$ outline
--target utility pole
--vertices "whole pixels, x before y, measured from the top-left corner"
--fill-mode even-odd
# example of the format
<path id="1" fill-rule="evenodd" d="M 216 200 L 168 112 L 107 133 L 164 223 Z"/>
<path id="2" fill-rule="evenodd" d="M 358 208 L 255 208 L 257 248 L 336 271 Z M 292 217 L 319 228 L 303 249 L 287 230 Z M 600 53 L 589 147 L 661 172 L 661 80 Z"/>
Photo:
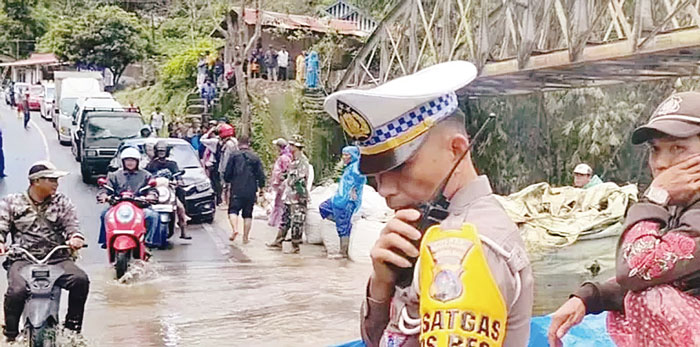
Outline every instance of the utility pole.
<path id="1" fill-rule="evenodd" d="M 35 40 L 31 40 L 15 39 L 10 39 L 9 42 L 14 42 L 15 44 L 15 59 L 18 60 L 19 60 L 20 56 L 19 50 L 19 46 L 20 42 L 25 43 L 31 43 L 35 42 Z"/>

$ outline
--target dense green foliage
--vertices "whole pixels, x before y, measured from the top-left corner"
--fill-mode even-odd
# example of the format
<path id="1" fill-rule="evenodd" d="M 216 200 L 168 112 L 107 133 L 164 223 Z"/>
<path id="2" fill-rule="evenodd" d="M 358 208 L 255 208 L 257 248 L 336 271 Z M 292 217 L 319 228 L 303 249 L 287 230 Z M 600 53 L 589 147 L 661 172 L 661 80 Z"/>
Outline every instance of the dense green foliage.
<path id="1" fill-rule="evenodd" d="M 41 36 L 45 31 L 45 23 L 36 19 L 33 15 L 34 10 L 37 0 L 3 0 L 0 4 L 0 45 L 0 53 L 12 56 L 19 57 L 26 56 L 35 49 L 35 39 Z"/>
<path id="2" fill-rule="evenodd" d="M 77 63 L 92 64 L 109 68 L 117 81 L 128 65 L 146 57 L 150 47 L 148 41 L 145 30 L 136 15 L 127 12 L 116 6 L 103 6 L 92 9 L 77 18 L 66 18 L 54 24 L 42 39 L 39 48 L 45 50 L 54 52 L 60 59 Z"/>
<path id="3" fill-rule="evenodd" d="M 215 40 L 208 38 L 203 38 L 198 41 L 194 47 L 191 47 L 180 53 L 172 55 L 165 63 L 160 71 L 161 80 L 165 88 L 191 88 L 195 85 L 196 79 L 196 66 L 201 53 L 214 52 L 217 45 Z"/>
<path id="4" fill-rule="evenodd" d="M 619 183 L 634 182 L 644 186 L 649 183 L 649 174 L 646 163 L 646 150 L 644 146 L 633 146 L 629 140 L 633 129 L 647 120 L 656 106 L 675 89 L 670 82 L 656 82 L 652 83 L 630 84 L 601 88 L 590 88 L 525 96 L 479 99 L 461 103 L 467 117 L 467 128 L 473 135 L 491 112 L 497 114 L 498 120 L 475 145 L 474 158 L 479 171 L 489 175 L 496 190 L 504 195 L 519 190 L 530 184 L 543 181 L 556 185 L 570 185 L 573 181 L 572 172 L 575 165 L 584 162 L 592 166 L 595 172 L 605 180 Z M 688 85 L 678 87 L 679 91 L 692 88 L 693 81 L 687 81 Z"/>

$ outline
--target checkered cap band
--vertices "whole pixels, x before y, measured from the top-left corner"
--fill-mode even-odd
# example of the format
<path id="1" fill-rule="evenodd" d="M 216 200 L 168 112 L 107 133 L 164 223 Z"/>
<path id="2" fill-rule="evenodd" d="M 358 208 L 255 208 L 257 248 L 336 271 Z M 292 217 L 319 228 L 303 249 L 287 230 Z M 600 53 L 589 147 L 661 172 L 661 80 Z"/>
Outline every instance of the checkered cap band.
<path id="1" fill-rule="evenodd" d="M 458 105 L 456 94 L 452 92 L 417 107 L 405 113 L 398 118 L 377 128 L 369 139 L 361 143 L 361 146 L 373 146 L 385 142 L 406 132 L 430 118 L 437 121 L 453 113 L 456 109 Z"/>

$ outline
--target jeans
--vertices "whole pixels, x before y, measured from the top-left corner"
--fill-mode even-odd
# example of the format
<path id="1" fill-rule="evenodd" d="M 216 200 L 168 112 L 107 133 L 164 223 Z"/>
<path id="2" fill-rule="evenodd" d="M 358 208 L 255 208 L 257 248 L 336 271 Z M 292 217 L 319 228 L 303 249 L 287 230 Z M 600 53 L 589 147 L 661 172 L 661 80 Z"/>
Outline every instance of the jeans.
<path id="1" fill-rule="evenodd" d="M 159 227 L 159 217 L 158 213 L 149 208 L 144 208 L 143 210 L 145 222 L 146 229 L 148 234 L 152 235 L 156 233 Z M 112 206 L 107 206 L 102 212 L 100 217 L 101 223 L 99 236 L 98 241 L 99 244 L 107 244 L 106 236 L 105 217 L 107 213 Z"/>
<path id="2" fill-rule="evenodd" d="M 26 129 L 28 125 L 30 118 L 30 112 L 29 110 L 25 110 L 24 113 L 24 128 Z"/>
<path id="3" fill-rule="evenodd" d="M 80 332 L 82 324 L 85 304 L 89 291 L 89 279 L 86 273 L 82 270 L 71 260 L 63 260 L 55 265 L 61 266 L 65 273 L 56 280 L 56 285 L 69 291 L 68 310 L 65 319 L 65 324 L 67 328 L 75 331 Z M 30 294 L 26 280 L 21 276 L 20 271 L 24 266 L 30 265 L 29 261 L 19 260 L 11 263 L 8 272 L 8 286 L 4 302 L 5 327 L 3 332 L 5 336 L 15 338 L 18 334 L 19 322 L 26 300 Z"/>

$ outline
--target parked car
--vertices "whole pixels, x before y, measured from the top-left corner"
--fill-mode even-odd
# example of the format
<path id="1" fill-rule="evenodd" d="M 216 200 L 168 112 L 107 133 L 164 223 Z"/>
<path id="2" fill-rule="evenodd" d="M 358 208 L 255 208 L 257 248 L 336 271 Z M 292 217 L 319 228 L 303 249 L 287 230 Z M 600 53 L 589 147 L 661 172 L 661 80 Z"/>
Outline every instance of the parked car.
<path id="1" fill-rule="evenodd" d="M 77 132 L 74 131 L 77 125 L 82 123 L 86 109 L 122 109 L 122 105 L 112 98 L 111 94 L 104 92 L 100 92 L 90 96 L 79 97 L 71 114 L 72 121 L 71 126 L 71 150 L 77 162 L 81 162 L 81 151 L 79 150 L 81 146 L 81 138 L 77 136 Z"/>
<path id="2" fill-rule="evenodd" d="M 41 111 L 41 104 L 43 103 L 44 91 L 43 86 L 39 85 L 31 85 L 28 90 L 29 90 L 29 96 L 28 103 L 30 111 Z"/>
<path id="3" fill-rule="evenodd" d="M 91 183 L 94 176 L 106 174 L 111 160 L 117 151 L 120 144 L 123 140 L 137 137 L 143 124 L 140 113 L 121 108 L 85 108 L 81 122 L 76 125 L 75 132 L 79 142 L 78 150 L 81 158 L 80 165 L 82 178 L 85 183 Z"/>
<path id="4" fill-rule="evenodd" d="M 42 85 L 44 91 L 43 95 L 44 95 L 43 101 L 41 104 L 40 113 L 41 117 L 51 122 L 53 118 L 53 114 L 55 106 L 55 84 L 47 82 Z"/>
<path id="5" fill-rule="evenodd" d="M 197 154 L 189 142 L 182 139 L 172 138 L 165 139 L 161 138 L 140 138 L 136 139 L 125 140 L 119 147 L 119 149 L 110 163 L 110 172 L 121 168 L 122 164 L 118 157 L 123 149 L 130 147 L 137 148 L 142 154 L 141 167 L 144 169 L 150 160 L 147 147 L 152 149 L 159 140 L 165 140 L 171 148 L 169 159 L 173 160 L 177 163 L 180 170 L 186 171 L 181 178 L 181 186 L 184 196 L 184 203 L 188 216 L 197 221 L 209 223 L 213 221 L 215 210 L 215 197 L 210 180 L 200 162 Z"/>

